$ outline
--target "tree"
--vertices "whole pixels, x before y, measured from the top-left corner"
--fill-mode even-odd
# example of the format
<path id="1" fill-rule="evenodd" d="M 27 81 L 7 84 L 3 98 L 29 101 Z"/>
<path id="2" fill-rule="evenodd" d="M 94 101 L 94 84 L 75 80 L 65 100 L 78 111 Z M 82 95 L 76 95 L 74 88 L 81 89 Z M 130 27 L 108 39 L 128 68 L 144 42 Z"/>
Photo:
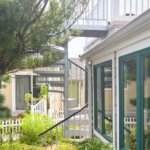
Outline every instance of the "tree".
<path id="1" fill-rule="evenodd" d="M 22 68 L 26 67 L 24 63 L 24 59 L 30 55 L 30 60 L 31 60 L 31 53 L 38 53 L 47 55 L 52 57 L 58 55 L 53 52 L 49 52 L 45 46 L 54 45 L 59 44 L 64 42 L 66 35 L 66 31 L 71 27 L 78 17 L 80 17 L 87 5 L 88 0 L 59 0 L 61 1 L 55 0 L 1 0 L 0 3 L 0 62 L 0 75 L 17 68 Z M 42 58 L 40 56 L 40 64 L 37 59 L 33 61 L 35 61 L 37 65 L 43 65 Z M 60 54 L 59 57 L 55 57 L 56 60 L 62 57 Z M 49 58 L 48 62 L 54 61 L 54 59 L 50 60 Z M 32 65 L 28 66 L 28 67 L 32 67 Z M 35 54 L 33 58 L 35 59 Z M 34 65 L 35 68 L 35 62 Z"/>
<path id="2" fill-rule="evenodd" d="M 3 106 L 3 105 L 5 98 L 0 92 L 0 118 L 5 118 L 9 116 L 10 114 L 9 109 L 7 107 Z M 0 88 L 3 88 L 2 81 L 7 82 L 9 80 L 9 76 L 5 75 L 4 75 L 0 77 Z"/>
<path id="3" fill-rule="evenodd" d="M 18 69 L 32 68 L 41 66 L 45 66 L 62 58 L 64 56 L 61 54 L 51 50 L 50 46 L 53 45 L 61 44 L 66 40 L 67 32 L 73 23 L 80 17 L 87 5 L 88 0 L 0 0 L 0 81 L 4 80 L 1 76 L 10 71 Z M 4 117 L 8 116 L 9 112 L 7 108 L 3 106 L 4 98 L 1 94 L 0 97 L 0 117 Z M 38 55 L 40 57 L 34 57 Z"/>

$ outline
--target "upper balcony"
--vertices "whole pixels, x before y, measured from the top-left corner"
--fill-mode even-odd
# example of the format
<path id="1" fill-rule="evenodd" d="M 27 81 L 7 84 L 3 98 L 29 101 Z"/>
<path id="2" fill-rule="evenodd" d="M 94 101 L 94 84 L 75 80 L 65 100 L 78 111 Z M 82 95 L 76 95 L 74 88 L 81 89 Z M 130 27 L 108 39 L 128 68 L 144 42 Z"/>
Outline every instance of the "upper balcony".
<path id="1" fill-rule="evenodd" d="M 82 30 L 82 32 L 80 35 L 80 36 L 91 37 L 99 37 L 103 36 L 108 33 L 107 32 L 108 28 L 108 24 L 110 24 L 114 21 L 130 21 L 145 11 L 150 8 L 150 0 L 88 0 L 88 4 L 84 11 L 84 12 L 80 17 L 75 23 L 72 27 L 72 29 Z M 77 12 L 79 12 L 82 10 L 81 5 L 78 5 L 72 16 L 74 16 L 71 18 L 75 18 Z"/>

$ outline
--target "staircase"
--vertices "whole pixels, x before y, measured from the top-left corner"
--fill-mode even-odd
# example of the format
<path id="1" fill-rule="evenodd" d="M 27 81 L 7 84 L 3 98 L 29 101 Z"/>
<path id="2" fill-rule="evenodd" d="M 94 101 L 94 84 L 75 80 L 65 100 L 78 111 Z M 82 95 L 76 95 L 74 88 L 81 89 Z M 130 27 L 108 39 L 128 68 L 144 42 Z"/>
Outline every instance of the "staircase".
<path id="1" fill-rule="evenodd" d="M 77 111 L 70 115 L 53 126 L 46 130 L 40 134 L 39 135 L 42 139 L 45 144 L 45 145 L 47 149 L 50 144 L 52 148 L 53 147 L 52 142 L 54 140 L 56 144 L 59 144 L 59 135 L 55 134 L 55 137 L 51 134 L 57 131 L 63 131 L 64 128 L 66 123 L 68 124 L 69 123 L 68 129 L 64 131 L 64 136 L 68 138 L 71 138 L 74 142 L 81 141 L 89 137 L 89 132 L 90 128 L 88 126 L 89 122 L 88 121 L 87 115 L 85 115 L 88 107 L 88 103 Z M 48 142 L 47 138 L 49 137 L 51 140 L 52 141 Z"/>
<path id="2" fill-rule="evenodd" d="M 50 64 L 49 67 L 36 68 L 32 71 L 38 75 L 37 82 L 41 84 L 46 84 L 48 85 L 48 89 L 49 95 L 55 95 L 54 96 L 53 104 L 52 102 L 51 105 L 54 105 L 55 101 L 59 99 L 59 101 L 61 104 L 61 108 L 56 107 L 54 111 L 53 112 L 50 108 L 49 112 L 49 116 L 53 117 L 56 121 L 57 122 L 67 117 L 73 113 L 77 111 L 83 106 L 85 105 L 85 69 L 82 68 L 83 64 L 78 60 L 78 62 L 76 59 L 72 60 L 67 59 L 66 55 L 65 58 L 53 64 Z M 86 111 L 80 115 L 73 118 L 65 124 L 65 136 L 68 137 L 75 137 L 84 136 L 88 134 L 85 130 L 85 127 L 89 127 L 87 126 L 88 118 L 88 112 Z M 79 123 L 76 122 L 80 122 L 81 127 L 79 131 Z M 50 97 L 50 102 L 51 100 L 51 96 Z M 64 51 L 61 52 L 64 53 Z M 38 111 L 33 111 L 36 112 Z"/>

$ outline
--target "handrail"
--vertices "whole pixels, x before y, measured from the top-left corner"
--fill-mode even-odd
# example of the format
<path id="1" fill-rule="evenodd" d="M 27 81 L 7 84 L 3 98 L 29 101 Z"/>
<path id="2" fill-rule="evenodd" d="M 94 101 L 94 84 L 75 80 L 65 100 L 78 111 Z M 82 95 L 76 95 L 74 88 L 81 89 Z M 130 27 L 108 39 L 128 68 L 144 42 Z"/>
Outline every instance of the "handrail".
<path id="1" fill-rule="evenodd" d="M 124 130 L 128 132 L 130 135 L 131 133 L 131 131 L 127 128 L 124 126 Z M 108 121 L 112 123 L 112 119 L 109 118 L 105 116 L 104 118 Z M 101 109 L 100 111 L 99 109 L 98 112 L 102 113 Z"/>
<path id="2" fill-rule="evenodd" d="M 63 123 L 67 120 L 74 116 L 80 112 L 85 108 L 88 106 L 88 102 L 86 105 L 79 110 L 67 117 L 53 126 L 46 130 L 40 134 L 38 135 L 40 136 L 44 135 L 46 133 L 56 127 Z"/>
<path id="3" fill-rule="evenodd" d="M 86 69 L 83 68 L 75 63 L 69 59 L 67 60 L 70 62 L 81 69 L 82 70 L 86 72 Z"/>

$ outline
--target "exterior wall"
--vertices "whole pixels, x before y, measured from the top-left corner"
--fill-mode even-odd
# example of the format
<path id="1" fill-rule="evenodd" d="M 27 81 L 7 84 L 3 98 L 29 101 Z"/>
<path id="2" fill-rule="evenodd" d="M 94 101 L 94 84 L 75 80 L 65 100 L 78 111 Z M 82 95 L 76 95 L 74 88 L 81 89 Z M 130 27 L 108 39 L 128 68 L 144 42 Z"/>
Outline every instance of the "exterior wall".
<path id="1" fill-rule="evenodd" d="M 3 93 L 5 97 L 5 101 L 4 105 L 8 107 L 10 110 L 11 112 L 12 110 L 12 83 L 10 78 L 10 81 L 8 83 L 4 83 L 5 86 L 3 90 L 2 89 L 2 93 Z"/>
<path id="2" fill-rule="evenodd" d="M 120 55 L 121 56 L 123 56 L 130 53 L 150 47 L 150 28 L 146 27 L 141 28 L 138 30 L 134 30 L 136 31 L 128 36 L 124 37 L 124 35 L 121 36 L 125 38 L 118 38 L 118 41 L 114 43 L 109 44 L 103 48 L 101 50 L 101 47 L 96 47 L 100 50 L 98 50 L 93 54 L 87 57 L 86 59 L 87 65 L 88 69 L 91 66 L 93 68 L 94 65 L 97 64 L 104 62 L 108 60 L 112 60 L 113 72 L 113 122 L 114 120 L 113 127 L 113 145 L 119 150 L 119 106 L 119 89 L 118 84 L 119 86 L 119 81 L 118 77 L 119 71 L 118 64 Z M 94 103 L 94 98 L 93 75 L 93 70 L 92 71 L 92 78 L 90 79 L 92 83 L 92 90 L 90 87 L 88 92 L 92 94 L 92 100 Z M 106 139 L 102 136 L 93 128 L 93 131 L 95 135 L 99 137 L 103 140 L 106 141 Z M 135 88 L 135 83 L 133 82 L 127 88 L 127 90 L 132 90 L 130 89 Z M 132 105 L 130 104 L 128 104 L 129 109 L 132 109 Z M 129 95 L 127 95 L 128 98 L 133 98 Z"/>

